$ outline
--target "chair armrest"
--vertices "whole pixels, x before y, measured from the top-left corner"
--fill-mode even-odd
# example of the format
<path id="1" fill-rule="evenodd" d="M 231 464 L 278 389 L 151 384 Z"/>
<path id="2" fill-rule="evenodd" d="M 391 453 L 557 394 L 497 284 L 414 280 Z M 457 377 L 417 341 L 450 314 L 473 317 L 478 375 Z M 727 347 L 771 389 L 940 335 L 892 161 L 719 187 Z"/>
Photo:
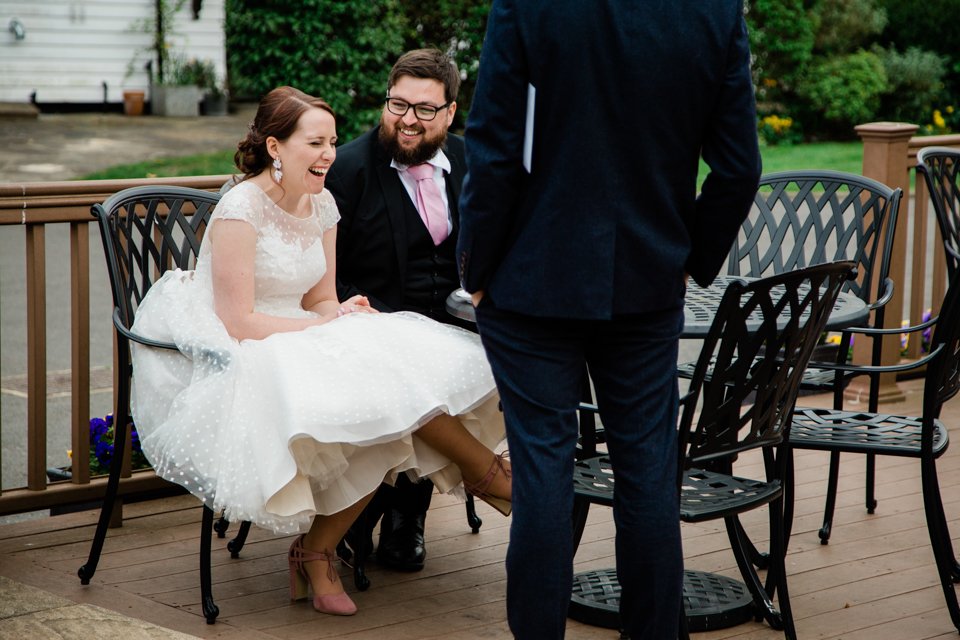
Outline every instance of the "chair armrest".
<path id="1" fill-rule="evenodd" d="M 888 277 L 884 279 L 882 292 L 881 296 L 867 307 L 871 312 L 886 305 L 891 300 L 894 293 L 895 285 L 891 278 Z"/>
<path id="2" fill-rule="evenodd" d="M 944 345 L 939 345 L 929 353 L 915 360 L 905 363 L 886 365 L 844 364 L 833 362 L 810 362 L 807 368 L 815 368 L 829 370 L 862 373 L 893 373 L 911 370 L 926 365 L 932 360 L 944 349 Z"/>
<path id="3" fill-rule="evenodd" d="M 938 315 L 918 324 L 905 327 L 884 328 L 864 327 L 849 327 L 844 329 L 844 331 L 854 333 L 860 333 L 870 335 L 879 335 L 896 334 L 911 333 L 924 330 L 936 324 L 939 318 Z"/>
<path id="4" fill-rule="evenodd" d="M 113 323 L 117 331 L 127 339 L 147 346 L 171 350 L 178 351 L 178 347 L 175 344 L 151 339 L 139 335 L 129 330 L 124 324 L 120 317 L 119 310 L 115 306 L 113 316 Z"/>
<path id="5" fill-rule="evenodd" d="M 175 351 L 191 359 L 209 363 L 215 366 L 216 370 L 224 370 L 230 362 L 230 354 L 221 350 L 197 349 L 190 353 L 182 351 L 176 344 L 147 338 L 129 330 L 122 321 L 119 314 L 119 309 L 115 308 L 113 315 L 114 326 L 119 333 L 129 340 L 145 346 Z"/>

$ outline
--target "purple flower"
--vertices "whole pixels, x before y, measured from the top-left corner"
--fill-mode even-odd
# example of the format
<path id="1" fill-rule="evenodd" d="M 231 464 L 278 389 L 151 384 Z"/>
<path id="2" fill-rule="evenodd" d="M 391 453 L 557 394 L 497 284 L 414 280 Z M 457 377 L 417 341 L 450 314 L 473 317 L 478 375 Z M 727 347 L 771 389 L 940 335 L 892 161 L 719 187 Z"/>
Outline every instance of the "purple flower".
<path id="1" fill-rule="evenodd" d="M 96 443 L 96 444 L 94 453 L 100 465 L 105 468 L 108 468 L 114 452 L 114 447 L 112 443 L 101 440 Z"/>

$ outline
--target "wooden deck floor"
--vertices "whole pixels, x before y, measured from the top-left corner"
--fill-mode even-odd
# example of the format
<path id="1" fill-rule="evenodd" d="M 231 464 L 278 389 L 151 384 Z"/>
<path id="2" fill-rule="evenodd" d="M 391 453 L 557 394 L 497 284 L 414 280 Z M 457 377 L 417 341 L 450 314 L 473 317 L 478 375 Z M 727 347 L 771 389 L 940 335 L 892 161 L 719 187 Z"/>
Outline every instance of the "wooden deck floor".
<path id="1" fill-rule="evenodd" d="M 315 614 L 307 602 L 291 603 L 288 598 L 285 552 L 291 540 L 254 529 L 240 559 L 231 559 L 222 540 L 214 542 L 214 594 L 222 612 L 216 625 L 207 626 L 200 615 L 197 558 L 200 509 L 190 496 L 181 496 L 127 506 L 124 527 L 110 531 L 98 572 L 89 586 L 81 587 L 75 572 L 86 556 L 97 513 L 84 512 L 0 526 L 0 575 L 80 603 L 90 603 L 170 629 L 206 638 L 261 639 L 335 638 L 388 640 L 414 638 L 510 638 L 505 619 L 503 564 L 510 521 L 479 503 L 484 525 L 478 534 L 469 533 L 461 503 L 447 496 L 436 496 L 427 520 L 428 560 L 424 571 L 407 575 L 371 567 L 372 588 L 354 595 L 361 613 L 348 619 Z M 940 592 L 926 530 L 916 460 L 883 459 L 878 462 L 878 511 L 868 516 L 863 507 L 863 461 L 851 455 L 843 465 L 834 536 L 827 547 L 816 539 L 825 484 L 827 457 L 806 451 L 798 455 L 797 511 L 787 564 L 792 600 L 799 637 L 886 640 L 911 640 L 956 637 Z M 686 567 L 738 576 L 721 523 L 683 527 Z M 613 525 L 609 509 L 594 508 L 576 559 L 576 571 L 613 565 Z M 960 447 L 954 446 L 939 462 L 947 512 L 954 530 L 960 532 Z M 782 638 L 782 634 L 752 621 L 729 629 L 693 635 L 698 639 L 756 640 Z M 569 621 L 567 637 L 576 640 L 617 638 L 616 632 Z M 765 513 L 757 512 L 745 520 L 748 530 L 762 541 Z M 906 383 L 908 408 L 919 405 L 919 382 Z M 960 399 L 946 408 L 944 418 L 949 426 L 960 418 Z M 817 404 L 821 399 L 802 398 L 804 404 Z"/>

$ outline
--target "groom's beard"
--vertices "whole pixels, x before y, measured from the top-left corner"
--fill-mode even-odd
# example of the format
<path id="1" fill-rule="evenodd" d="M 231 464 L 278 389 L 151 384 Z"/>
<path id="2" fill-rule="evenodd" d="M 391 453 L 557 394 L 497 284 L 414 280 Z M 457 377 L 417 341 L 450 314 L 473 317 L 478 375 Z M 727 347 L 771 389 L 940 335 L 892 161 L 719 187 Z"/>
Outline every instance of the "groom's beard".
<path id="1" fill-rule="evenodd" d="M 399 132 L 397 128 L 401 125 L 385 122 L 381 117 L 381 124 L 378 137 L 380 142 L 393 160 L 400 164 L 409 166 L 421 164 L 432 158 L 445 142 L 448 130 L 444 129 L 432 137 L 418 121 L 412 128 L 418 129 L 424 132 L 421 140 L 418 145 L 412 148 L 402 147 L 399 141 Z M 437 117 L 442 117 L 439 113 Z"/>

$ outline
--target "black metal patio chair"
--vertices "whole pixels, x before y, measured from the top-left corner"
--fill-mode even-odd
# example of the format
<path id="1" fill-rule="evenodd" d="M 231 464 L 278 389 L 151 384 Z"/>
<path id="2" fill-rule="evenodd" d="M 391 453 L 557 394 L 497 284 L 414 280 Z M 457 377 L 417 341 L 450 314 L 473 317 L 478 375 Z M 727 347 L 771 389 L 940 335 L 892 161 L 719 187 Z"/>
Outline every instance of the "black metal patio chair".
<path id="1" fill-rule="evenodd" d="M 854 263 L 845 261 L 822 264 L 748 282 L 736 280 L 727 287 L 691 379 L 689 390 L 681 400 L 678 443 L 680 512 L 684 523 L 724 519 L 734 556 L 751 597 L 744 620 L 753 615 L 766 619 L 774 628 L 783 629 L 787 639 L 796 637 L 788 595 L 785 565 L 786 533 L 784 526 L 784 502 L 789 496 L 791 477 L 790 457 L 778 451 L 790 429 L 790 419 L 805 369 L 839 293 L 856 275 Z M 613 472 L 608 456 L 600 455 L 576 462 L 574 480 L 577 500 L 612 506 L 615 488 Z M 770 547 L 767 557 L 768 570 L 765 581 L 758 574 L 738 515 L 767 505 Z M 762 451 L 764 478 L 734 476 L 734 460 L 750 450 Z M 571 602 L 571 617 L 600 624 L 588 601 Z M 749 316 L 760 319 L 755 329 L 747 331 L 746 321 Z M 684 606 L 689 613 L 687 585 L 692 572 L 686 572 Z M 692 619 L 688 629 L 696 631 L 705 629 Z M 575 532 L 575 544 L 579 544 L 581 529 Z M 587 583 L 594 576 L 578 574 Z"/>
<path id="2" fill-rule="evenodd" d="M 911 369 L 922 370 L 925 366 L 922 411 L 920 416 L 888 414 L 875 411 L 845 411 L 833 409 L 796 409 L 788 441 L 789 448 L 914 458 L 919 459 L 924 507 L 926 522 L 940 582 L 952 622 L 960 632 L 960 607 L 954 585 L 960 581 L 960 565 L 955 554 L 941 496 L 936 462 L 947 449 L 949 442 L 948 428 L 939 418 L 944 403 L 954 397 L 960 389 L 960 279 L 954 278 L 948 288 L 938 317 L 907 329 L 893 329 L 888 331 L 920 332 L 935 324 L 929 353 L 907 364 L 870 366 L 871 372 L 901 372 Z M 790 513 L 786 516 L 788 523 L 788 537 Z"/>
<path id="3" fill-rule="evenodd" d="M 130 415 L 130 386 L 133 373 L 130 354 L 131 341 L 155 348 L 177 350 L 176 345 L 148 339 L 131 332 L 135 310 L 154 282 L 168 269 L 192 269 L 195 265 L 202 237 L 219 196 L 209 192 L 176 186 L 147 186 L 129 188 L 114 194 L 103 203 L 94 205 L 92 211 L 98 222 L 106 258 L 114 305 L 113 320 L 117 342 L 117 370 L 118 388 L 115 400 L 115 448 L 103 504 L 87 561 L 78 571 L 82 584 L 87 585 L 96 571 L 118 494 L 129 433 Z M 213 599 L 210 563 L 214 512 L 204 504 L 200 540 L 200 573 L 202 610 L 207 622 L 214 623 L 219 611 Z M 227 547 L 236 558 L 244 542 L 251 523 L 243 522 L 237 537 Z M 225 536 L 226 523 L 222 520 L 217 528 L 219 537 Z"/>
<path id="4" fill-rule="evenodd" d="M 941 147 L 924 147 L 917 154 L 917 172 L 924 177 L 938 223 L 945 252 L 948 280 L 953 283 L 960 268 L 960 149 Z"/>
<path id="5" fill-rule="evenodd" d="M 852 327 L 842 332 L 835 352 L 837 361 L 846 362 L 855 334 L 862 333 L 862 339 L 871 338 L 870 363 L 879 365 L 882 355 L 882 335 L 869 332 L 874 328 L 883 326 L 885 306 L 893 296 L 894 284 L 889 275 L 894 233 L 902 192 L 860 175 L 826 170 L 802 170 L 766 174 L 761 179 L 752 209 L 743 225 L 727 259 L 727 275 L 762 277 L 829 261 L 850 260 L 857 265 L 858 279 L 846 283 L 844 290 L 859 296 L 873 313 L 864 333 Z M 808 392 L 833 393 L 834 408 L 843 408 L 843 392 L 852 379 L 868 372 L 853 368 L 840 372 L 816 365 L 820 357 L 815 355 L 802 380 L 801 389 Z M 825 545 L 831 534 L 839 474 L 839 453 L 831 455 L 823 523 L 818 535 Z M 865 506 L 872 514 L 877 504 L 874 491 L 875 461 L 868 454 L 866 462 Z M 873 412 L 877 408 L 880 386 L 879 376 L 871 376 L 867 405 Z M 681 377 L 689 377 L 694 369 L 692 363 L 679 367 Z"/>

